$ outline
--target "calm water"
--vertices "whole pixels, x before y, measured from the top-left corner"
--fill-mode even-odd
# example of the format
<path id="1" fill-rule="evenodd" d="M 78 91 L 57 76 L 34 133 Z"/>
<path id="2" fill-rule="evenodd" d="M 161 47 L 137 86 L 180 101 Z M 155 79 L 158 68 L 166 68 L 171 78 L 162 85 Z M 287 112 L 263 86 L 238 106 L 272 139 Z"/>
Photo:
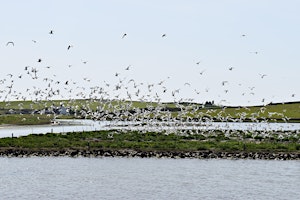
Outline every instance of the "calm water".
<path id="1" fill-rule="evenodd" d="M 300 161 L 275 161 L 253 160 L 209 160 L 187 159 L 158 159 L 152 158 L 148 159 L 136 158 L 70 158 L 66 157 L 56 158 L 46 158 L 35 157 L 31 158 L 0 158 L 0 199 L 115 199 L 212 199 L 300 199 Z"/>
<path id="2" fill-rule="evenodd" d="M 62 123 L 59 125 L 20 126 L 0 126 L 0 138 L 6 137 L 17 136 L 21 136 L 28 135 L 33 133 L 38 134 L 42 133 L 43 134 L 51 132 L 58 133 L 68 132 L 89 131 L 100 130 L 119 129 L 136 130 L 159 131 L 165 130 L 171 132 L 179 129 L 206 130 L 217 130 L 215 129 L 224 130 L 289 130 L 300 130 L 300 123 L 251 123 L 247 122 L 239 123 L 225 123 L 221 122 L 205 123 L 179 123 L 169 122 L 167 127 L 165 123 L 159 122 L 152 123 L 148 122 L 148 126 L 132 126 L 132 124 L 137 124 L 137 122 L 126 122 L 130 126 L 124 126 L 124 122 L 104 121 L 82 120 L 57 120 Z"/>

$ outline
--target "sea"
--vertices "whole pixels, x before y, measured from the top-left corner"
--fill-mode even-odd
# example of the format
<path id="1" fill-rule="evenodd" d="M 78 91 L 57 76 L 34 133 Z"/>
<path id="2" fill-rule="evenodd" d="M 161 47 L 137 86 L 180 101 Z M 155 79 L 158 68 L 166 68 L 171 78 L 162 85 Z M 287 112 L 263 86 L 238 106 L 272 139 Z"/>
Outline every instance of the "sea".
<path id="1" fill-rule="evenodd" d="M 0 199 L 8 200 L 13 199 L 31 200 L 40 199 L 82 199 L 86 200 L 103 199 L 111 200 L 124 199 L 142 200 L 159 199 L 186 199 L 190 200 L 197 199 L 239 199 L 272 200 L 276 199 L 297 200 L 300 196 L 300 161 L 258 160 L 241 160 L 211 159 L 207 160 L 199 159 L 146 158 L 86 158 L 80 157 L 76 158 L 64 157 L 38 157 L 16 158 L 0 157 Z"/>

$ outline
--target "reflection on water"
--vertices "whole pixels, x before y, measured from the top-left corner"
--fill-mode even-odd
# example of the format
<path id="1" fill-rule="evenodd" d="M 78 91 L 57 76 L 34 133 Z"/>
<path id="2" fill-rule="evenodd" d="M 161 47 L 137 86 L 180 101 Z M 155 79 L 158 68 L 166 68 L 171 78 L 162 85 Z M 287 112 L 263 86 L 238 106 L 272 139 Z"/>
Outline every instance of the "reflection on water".
<path id="1" fill-rule="evenodd" d="M 38 134 L 53 133 L 76 132 L 84 131 L 107 130 L 113 129 L 132 130 L 162 131 L 165 130 L 170 131 L 170 132 L 178 130 L 267 130 L 289 130 L 291 131 L 296 130 L 300 130 L 300 123 L 255 123 L 243 122 L 239 123 L 235 122 L 191 122 L 158 122 L 160 121 L 152 122 L 134 122 L 112 121 L 104 121 L 82 120 L 57 120 L 57 123 L 53 125 L 43 125 L 21 126 L 0 126 L 0 137 L 11 137 L 12 135 L 16 137 L 31 134 Z"/>

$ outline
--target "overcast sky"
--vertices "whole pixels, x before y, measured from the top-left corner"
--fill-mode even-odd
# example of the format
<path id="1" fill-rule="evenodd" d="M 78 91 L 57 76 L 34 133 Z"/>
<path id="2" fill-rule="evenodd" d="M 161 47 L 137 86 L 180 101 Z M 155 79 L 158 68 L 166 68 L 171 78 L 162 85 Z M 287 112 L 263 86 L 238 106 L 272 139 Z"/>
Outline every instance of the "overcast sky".
<path id="1" fill-rule="evenodd" d="M 158 97 L 163 101 L 181 100 L 198 102 L 213 101 L 218 104 L 229 105 L 259 105 L 271 102 L 296 101 L 300 100 L 300 61 L 299 57 L 300 39 L 300 1 L 296 0 L 187 0 L 153 0 L 149 1 L 135 0 L 54 0 L 48 1 L 30 0 L 24 1 L 12 0 L 8 1 L 0 1 L 0 64 L 1 68 L 0 79 L 0 100 L 4 100 L 11 86 L 12 91 L 8 95 L 10 100 L 20 95 L 30 99 L 34 90 L 41 89 L 45 91 L 47 87 L 60 90 L 60 94 L 52 98 L 69 98 L 82 97 L 78 94 L 90 94 L 90 88 L 97 86 L 109 92 L 110 98 L 125 98 L 153 100 Z M 33 79 L 32 69 L 37 69 L 37 79 Z M 48 34 L 52 29 L 54 34 Z M 26 72 L 25 66 L 29 66 Z"/>

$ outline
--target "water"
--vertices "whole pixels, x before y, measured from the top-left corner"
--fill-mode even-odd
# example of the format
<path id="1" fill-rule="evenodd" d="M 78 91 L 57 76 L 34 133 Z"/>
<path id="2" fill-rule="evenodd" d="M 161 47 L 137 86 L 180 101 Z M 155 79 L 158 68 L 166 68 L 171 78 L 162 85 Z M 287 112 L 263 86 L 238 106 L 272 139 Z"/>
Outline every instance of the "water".
<path id="1" fill-rule="evenodd" d="M 300 181 L 300 161 L 294 161 L 237 160 L 203 160 L 193 159 L 117 158 L 75 158 L 61 157 L 57 158 L 49 157 L 33 157 L 29 158 L 0 158 L 0 191 L 1 199 L 107 199 L 203 199 L 299 199 L 300 193 L 299 187 Z"/>
<path id="2" fill-rule="evenodd" d="M 0 138 L 7 137 L 16 136 L 23 136 L 34 133 L 35 134 L 43 134 L 52 132 L 57 133 L 69 132 L 88 131 L 102 130 L 117 129 L 157 131 L 167 130 L 168 131 L 173 132 L 179 129 L 185 130 L 189 129 L 196 130 L 217 130 L 215 129 L 223 130 L 227 130 L 231 129 L 238 130 L 284 130 L 289 130 L 291 131 L 296 130 L 300 130 L 300 123 L 252 123 L 246 122 L 240 123 L 232 122 L 228 123 L 222 122 L 198 123 L 200 122 L 188 123 L 170 122 L 166 123 L 158 122 L 148 122 L 148 126 L 140 126 L 138 122 L 104 121 L 82 120 L 58 120 L 60 123 L 60 125 L 42 125 L 20 126 L 0 126 Z"/>

